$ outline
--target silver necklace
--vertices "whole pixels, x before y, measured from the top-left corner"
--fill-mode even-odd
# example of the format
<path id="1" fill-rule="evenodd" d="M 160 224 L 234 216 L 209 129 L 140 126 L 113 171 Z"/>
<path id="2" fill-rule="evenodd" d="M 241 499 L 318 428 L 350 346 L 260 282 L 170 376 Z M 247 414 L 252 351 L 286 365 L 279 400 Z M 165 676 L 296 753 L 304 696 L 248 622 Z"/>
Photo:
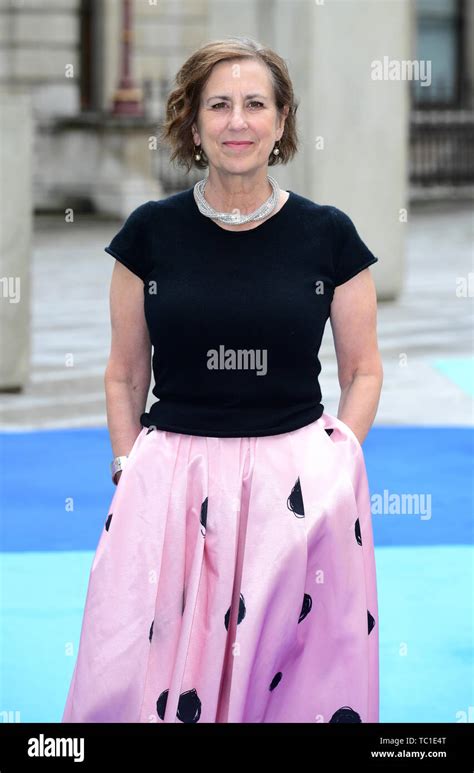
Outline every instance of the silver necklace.
<path id="1" fill-rule="evenodd" d="M 275 209 L 279 201 L 280 193 L 280 188 L 278 182 L 271 176 L 267 175 L 269 181 L 272 187 L 272 193 L 268 199 L 253 212 L 243 215 L 236 212 L 220 212 L 214 209 L 207 201 L 204 197 L 204 191 L 208 178 L 205 178 L 195 184 L 193 189 L 194 197 L 200 212 L 207 217 L 229 224 L 242 224 L 251 221 L 257 221 L 263 219 Z"/>

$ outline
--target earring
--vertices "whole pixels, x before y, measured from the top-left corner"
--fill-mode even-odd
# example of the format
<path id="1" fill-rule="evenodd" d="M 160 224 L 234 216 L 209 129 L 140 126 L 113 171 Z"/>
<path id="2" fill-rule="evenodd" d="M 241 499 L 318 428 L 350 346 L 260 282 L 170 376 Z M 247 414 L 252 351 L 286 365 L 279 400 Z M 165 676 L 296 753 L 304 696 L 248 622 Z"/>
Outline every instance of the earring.
<path id="1" fill-rule="evenodd" d="M 279 148 L 275 146 L 272 152 L 275 156 L 279 155 L 280 151 L 280 149 Z M 278 140 L 277 142 L 279 142 Z"/>
<path id="2" fill-rule="evenodd" d="M 195 153 L 194 157 L 196 161 L 200 161 L 201 160 L 201 156 L 200 147 L 198 148 L 194 143 L 194 148 L 196 152 Z"/>

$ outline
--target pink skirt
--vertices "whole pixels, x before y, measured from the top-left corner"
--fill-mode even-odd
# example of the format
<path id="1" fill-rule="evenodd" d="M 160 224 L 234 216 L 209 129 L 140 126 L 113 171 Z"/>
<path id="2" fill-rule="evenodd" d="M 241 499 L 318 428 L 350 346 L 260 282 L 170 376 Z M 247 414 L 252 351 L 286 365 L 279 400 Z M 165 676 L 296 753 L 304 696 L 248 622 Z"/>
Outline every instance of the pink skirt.
<path id="1" fill-rule="evenodd" d="M 143 427 L 136 439 L 112 499 L 91 567 L 77 657 L 61 722 L 306 723 L 379 722 L 379 654 L 376 573 L 369 492 L 363 450 L 352 430 L 337 418 L 325 412 L 316 422 L 280 435 L 252 437 L 203 437 Z"/>

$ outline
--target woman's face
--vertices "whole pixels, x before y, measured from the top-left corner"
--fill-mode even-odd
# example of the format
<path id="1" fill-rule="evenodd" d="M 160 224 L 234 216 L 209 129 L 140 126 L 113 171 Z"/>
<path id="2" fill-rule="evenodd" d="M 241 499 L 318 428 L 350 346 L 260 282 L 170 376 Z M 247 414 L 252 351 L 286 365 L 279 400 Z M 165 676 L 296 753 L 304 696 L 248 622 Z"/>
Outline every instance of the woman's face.
<path id="1" fill-rule="evenodd" d="M 273 88 L 268 68 L 261 62 L 249 59 L 242 59 L 222 62 L 215 65 L 202 93 L 196 124 L 193 128 L 193 138 L 196 145 L 201 145 L 208 159 L 210 173 L 215 169 L 236 174 L 243 174 L 256 171 L 260 167 L 268 168 L 268 160 L 277 140 L 281 139 L 288 107 L 284 112 L 284 116 L 280 119 L 274 100 Z M 232 145 L 231 142 L 246 143 Z"/>

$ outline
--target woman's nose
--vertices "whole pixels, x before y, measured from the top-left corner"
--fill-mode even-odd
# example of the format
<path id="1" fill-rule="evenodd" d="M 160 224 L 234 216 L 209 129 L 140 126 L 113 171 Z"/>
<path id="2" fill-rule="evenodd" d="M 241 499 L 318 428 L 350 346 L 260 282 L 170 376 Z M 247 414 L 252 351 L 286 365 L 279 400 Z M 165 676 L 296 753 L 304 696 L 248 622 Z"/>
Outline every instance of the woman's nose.
<path id="1" fill-rule="evenodd" d="M 242 108 L 238 107 L 231 108 L 231 113 L 229 119 L 229 124 L 234 127 L 239 127 L 245 125 L 246 121 L 244 113 Z"/>

